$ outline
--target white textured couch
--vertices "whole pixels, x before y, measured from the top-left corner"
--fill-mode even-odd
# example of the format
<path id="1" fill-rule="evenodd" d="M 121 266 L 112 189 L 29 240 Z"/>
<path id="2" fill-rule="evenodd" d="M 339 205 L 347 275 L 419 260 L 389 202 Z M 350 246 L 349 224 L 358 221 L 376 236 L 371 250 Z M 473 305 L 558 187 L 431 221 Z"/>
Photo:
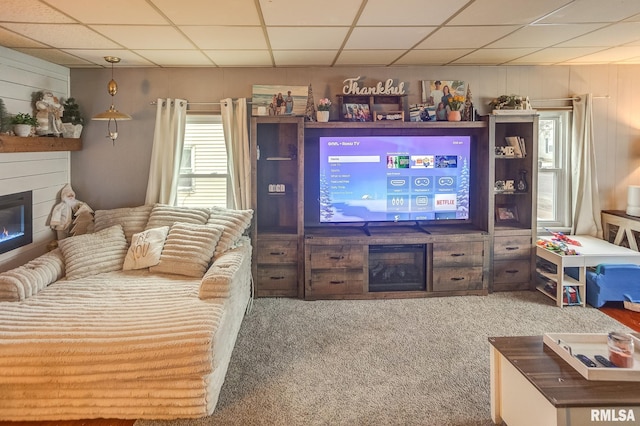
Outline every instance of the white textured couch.
<path id="1" fill-rule="evenodd" d="M 0 274 L 0 420 L 50 420 L 100 418 L 192 418 L 206 416 L 214 411 L 239 329 L 251 295 L 251 243 L 243 234 L 251 223 L 252 211 L 244 210 L 178 208 L 159 205 L 95 211 L 95 233 L 61 239 L 58 248 L 16 269 Z"/>

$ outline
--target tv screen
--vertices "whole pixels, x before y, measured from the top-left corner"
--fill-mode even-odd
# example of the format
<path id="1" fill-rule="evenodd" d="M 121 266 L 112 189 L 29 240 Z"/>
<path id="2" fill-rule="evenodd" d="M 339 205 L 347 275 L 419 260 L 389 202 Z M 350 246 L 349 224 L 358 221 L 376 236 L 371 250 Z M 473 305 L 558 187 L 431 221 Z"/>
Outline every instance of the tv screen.
<path id="1" fill-rule="evenodd" d="M 319 223 L 331 223 L 425 221 L 450 220 L 465 221 L 469 219 L 470 176 L 469 161 L 471 146 L 471 136 L 354 136 L 336 137 L 319 137 Z"/>

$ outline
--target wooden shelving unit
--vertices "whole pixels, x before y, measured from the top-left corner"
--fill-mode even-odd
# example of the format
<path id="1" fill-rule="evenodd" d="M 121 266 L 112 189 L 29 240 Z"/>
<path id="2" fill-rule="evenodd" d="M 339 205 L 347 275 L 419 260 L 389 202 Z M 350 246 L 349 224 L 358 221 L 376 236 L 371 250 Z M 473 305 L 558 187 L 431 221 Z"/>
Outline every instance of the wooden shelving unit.
<path id="1" fill-rule="evenodd" d="M 63 151 L 78 151 L 82 149 L 82 140 L 78 138 L 40 137 L 23 137 L 4 135 L 0 135 L 0 153 L 36 152 Z"/>

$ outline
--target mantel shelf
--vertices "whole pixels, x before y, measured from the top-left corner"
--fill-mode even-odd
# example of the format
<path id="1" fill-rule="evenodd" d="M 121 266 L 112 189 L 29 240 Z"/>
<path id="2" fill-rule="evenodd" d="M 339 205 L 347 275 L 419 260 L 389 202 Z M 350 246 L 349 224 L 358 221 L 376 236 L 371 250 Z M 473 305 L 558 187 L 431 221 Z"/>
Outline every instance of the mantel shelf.
<path id="1" fill-rule="evenodd" d="M 78 151 L 82 149 L 82 140 L 78 138 L 40 137 L 23 137 L 4 135 L 0 135 L 0 153 L 35 152 L 64 151 Z"/>

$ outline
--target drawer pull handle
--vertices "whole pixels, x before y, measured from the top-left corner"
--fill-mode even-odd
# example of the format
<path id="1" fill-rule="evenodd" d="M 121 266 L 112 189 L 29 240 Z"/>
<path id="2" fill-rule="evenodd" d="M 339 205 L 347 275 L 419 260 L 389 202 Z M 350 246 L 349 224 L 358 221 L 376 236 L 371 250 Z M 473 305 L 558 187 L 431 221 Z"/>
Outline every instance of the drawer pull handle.
<path id="1" fill-rule="evenodd" d="M 285 252 L 270 252 L 270 255 L 276 256 L 280 256 L 285 255 Z"/>
<path id="2" fill-rule="evenodd" d="M 344 284 L 345 282 L 344 280 L 334 281 L 333 280 L 328 282 L 331 284 L 337 285 L 340 284 Z"/>
<path id="3" fill-rule="evenodd" d="M 281 280 L 286 278 L 283 276 L 271 276 L 270 279 L 273 280 Z"/>
<path id="4" fill-rule="evenodd" d="M 517 247 L 506 247 L 506 250 L 511 251 L 517 250 L 520 248 L 516 246 Z"/>
<path id="5" fill-rule="evenodd" d="M 465 253 L 452 253 L 451 256 L 454 257 L 458 257 L 465 256 Z"/>
<path id="6" fill-rule="evenodd" d="M 462 281 L 466 279 L 463 277 L 453 277 L 452 276 L 451 281 Z"/>
<path id="7" fill-rule="evenodd" d="M 514 274 L 519 272 L 519 270 L 515 270 L 512 269 L 504 271 L 507 273 Z"/>
<path id="8" fill-rule="evenodd" d="M 330 256 L 329 258 L 333 260 L 340 260 L 344 259 L 344 256 L 340 255 L 341 256 Z"/>

